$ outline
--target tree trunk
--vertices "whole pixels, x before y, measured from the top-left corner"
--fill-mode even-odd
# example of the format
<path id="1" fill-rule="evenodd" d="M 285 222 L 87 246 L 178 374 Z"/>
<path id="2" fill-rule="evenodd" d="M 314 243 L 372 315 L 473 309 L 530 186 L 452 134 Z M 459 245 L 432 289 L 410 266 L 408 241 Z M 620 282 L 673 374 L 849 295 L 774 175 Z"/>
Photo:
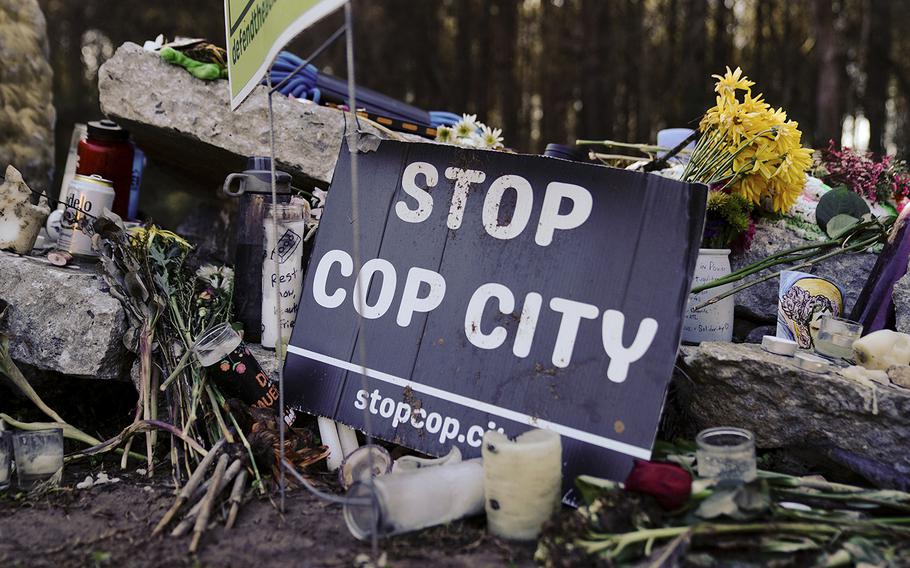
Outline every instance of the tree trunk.
<path id="1" fill-rule="evenodd" d="M 827 0 L 814 0 L 815 34 L 818 68 L 818 80 L 816 96 L 817 118 L 814 141 L 816 146 L 827 145 L 829 139 L 839 143 L 841 137 L 843 100 L 841 80 L 842 74 L 842 59 L 838 46 L 838 39 L 835 28 L 835 16 L 831 3 Z"/>
<path id="2" fill-rule="evenodd" d="M 879 154 L 884 153 L 884 138 L 886 122 L 886 106 L 888 98 L 888 87 L 890 76 L 890 56 L 891 34 L 890 0 L 868 0 L 868 9 L 864 12 L 870 23 L 867 28 L 865 69 L 866 67 L 866 86 L 863 101 L 865 114 L 870 123 L 869 151 Z"/>

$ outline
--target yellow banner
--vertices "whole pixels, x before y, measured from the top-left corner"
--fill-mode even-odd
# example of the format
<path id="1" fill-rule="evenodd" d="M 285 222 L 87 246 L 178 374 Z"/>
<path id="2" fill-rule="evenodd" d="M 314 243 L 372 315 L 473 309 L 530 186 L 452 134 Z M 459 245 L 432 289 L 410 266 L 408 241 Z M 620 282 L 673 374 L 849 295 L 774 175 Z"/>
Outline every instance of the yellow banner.
<path id="1" fill-rule="evenodd" d="M 226 41 L 232 110 L 236 109 L 265 75 L 270 64 L 288 42 L 309 26 L 343 6 L 346 0 L 224 0 Z"/>

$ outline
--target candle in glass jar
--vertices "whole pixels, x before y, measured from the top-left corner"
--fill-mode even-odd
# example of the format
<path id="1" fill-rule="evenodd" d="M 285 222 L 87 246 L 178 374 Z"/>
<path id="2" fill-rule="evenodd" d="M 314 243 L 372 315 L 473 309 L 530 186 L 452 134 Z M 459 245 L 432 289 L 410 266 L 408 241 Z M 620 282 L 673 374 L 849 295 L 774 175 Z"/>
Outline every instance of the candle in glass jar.
<path id="1" fill-rule="evenodd" d="M 729 427 L 719 427 L 703 430 L 696 438 L 696 458 L 699 477 L 718 479 L 733 479 L 748 482 L 754 480 L 757 476 L 757 470 L 754 437 L 752 433 L 744 429 Z"/>

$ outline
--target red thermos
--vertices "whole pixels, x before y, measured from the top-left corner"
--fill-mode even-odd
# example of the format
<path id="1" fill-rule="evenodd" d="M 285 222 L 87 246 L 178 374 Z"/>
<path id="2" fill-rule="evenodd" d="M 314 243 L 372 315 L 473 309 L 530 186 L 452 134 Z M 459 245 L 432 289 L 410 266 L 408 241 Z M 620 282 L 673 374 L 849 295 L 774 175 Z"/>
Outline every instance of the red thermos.
<path id="1" fill-rule="evenodd" d="M 112 211 L 126 220 L 129 205 L 134 153 L 133 147 L 129 140 L 129 133 L 111 120 L 104 120 L 88 122 L 86 139 L 80 141 L 78 147 L 78 163 L 76 173 L 89 176 L 96 175 L 112 181 L 115 195 Z"/>

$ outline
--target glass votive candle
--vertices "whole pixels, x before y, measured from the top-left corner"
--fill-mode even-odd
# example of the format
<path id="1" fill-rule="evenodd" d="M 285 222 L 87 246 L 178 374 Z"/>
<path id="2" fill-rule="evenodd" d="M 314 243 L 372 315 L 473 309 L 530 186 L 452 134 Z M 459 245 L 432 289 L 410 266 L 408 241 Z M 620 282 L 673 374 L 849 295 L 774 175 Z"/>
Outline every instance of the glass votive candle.
<path id="1" fill-rule="evenodd" d="M 863 330 L 862 324 L 851 320 L 826 315 L 821 317 L 819 324 L 819 330 L 815 342 L 815 351 L 824 356 L 836 359 L 853 359 L 853 343 L 860 338 Z"/>
<path id="2" fill-rule="evenodd" d="M 8 488 L 10 484 L 12 453 L 12 449 L 11 440 L 12 436 L 10 432 L 0 430 L 0 490 L 4 490 Z"/>
<path id="3" fill-rule="evenodd" d="M 701 431 L 696 438 L 696 456 L 698 475 L 703 478 L 740 480 L 746 482 L 754 480 L 757 476 L 756 457 L 754 435 L 747 430 L 730 427 L 717 427 Z"/>
<path id="4" fill-rule="evenodd" d="M 12 435 L 16 467 L 16 471 L 19 488 L 27 490 L 44 481 L 55 478 L 58 484 L 62 475 L 64 451 L 63 444 L 63 429 L 48 429 L 32 431 L 17 431 Z"/>

